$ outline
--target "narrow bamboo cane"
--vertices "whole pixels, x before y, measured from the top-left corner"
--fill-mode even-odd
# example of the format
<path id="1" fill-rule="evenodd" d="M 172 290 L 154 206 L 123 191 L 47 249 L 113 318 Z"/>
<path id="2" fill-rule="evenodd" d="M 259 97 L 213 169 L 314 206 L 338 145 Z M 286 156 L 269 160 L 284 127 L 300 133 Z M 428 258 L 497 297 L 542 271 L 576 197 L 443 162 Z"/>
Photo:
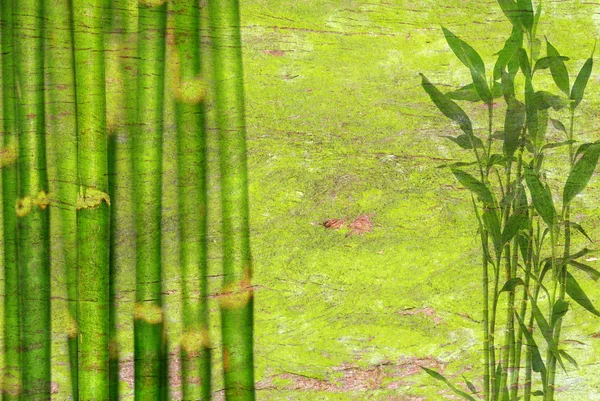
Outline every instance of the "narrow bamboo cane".
<path id="1" fill-rule="evenodd" d="M 58 221 L 60 236 L 60 246 L 64 259 L 68 300 L 68 322 L 62 324 L 68 339 L 68 344 L 72 394 L 74 400 L 78 400 L 78 372 L 77 311 L 77 246 L 76 203 L 78 194 L 77 177 L 77 129 L 72 24 L 70 0 L 45 0 L 44 9 L 47 17 L 45 25 L 45 59 L 47 78 L 47 147 L 52 150 L 51 160 L 57 179 L 50 183 L 50 199 L 58 209 Z"/>
<path id="2" fill-rule="evenodd" d="M 2 175 L 3 224 L 4 240 L 4 275 L 5 285 L 4 312 L 5 316 L 4 335 L 4 376 L 2 380 L 2 397 L 4 401 L 18 400 L 21 389 L 20 332 L 20 305 L 19 274 L 17 260 L 17 217 L 15 207 L 17 200 L 17 157 L 18 153 L 17 120 L 15 96 L 15 89 L 13 33 L 13 0 L 3 0 L 0 6 L 1 14 L 1 46 L 3 79 L 2 80 L 4 130 L 2 148 L 0 152 L 0 164 Z"/>
<path id="3" fill-rule="evenodd" d="M 175 14 L 175 41 L 177 48 L 174 76 L 178 138 L 178 161 L 181 261 L 182 294 L 183 304 L 183 333 L 181 343 L 182 380 L 183 400 L 209 400 L 211 395 L 211 366 L 210 343 L 208 335 L 207 282 L 207 234 L 206 155 L 205 108 L 204 104 L 205 88 L 204 82 L 200 77 L 201 69 L 199 28 L 200 16 L 199 3 L 194 0 L 182 0 L 171 3 Z"/>
<path id="4" fill-rule="evenodd" d="M 78 280 L 79 365 L 79 397 L 83 400 L 108 400 L 108 341 L 109 337 L 108 322 L 109 298 L 109 231 L 110 199 L 108 195 L 107 161 L 106 110 L 103 45 L 103 0 L 78 0 L 72 2 L 74 29 L 76 90 L 77 99 L 79 196 L 77 200 Z"/>
<path id="5" fill-rule="evenodd" d="M 219 133 L 223 227 L 223 286 L 220 300 L 223 344 L 223 363 L 226 400 L 231 401 L 255 400 L 253 361 L 253 292 L 251 284 L 253 271 L 251 260 L 249 232 L 245 117 L 244 112 L 243 72 L 241 50 L 239 7 L 238 1 L 208 0 L 213 54 L 213 64 L 215 84 L 215 104 L 217 116 L 217 125 Z"/>
<path id="6" fill-rule="evenodd" d="M 50 392 L 50 378 L 51 374 L 50 357 L 50 286 L 48 185 L 46 172 L 44 122 L 44 100 L 43 41 L 42 31 L 43 9 L 41 0 L 22 0 L 15 3 L 14 24 L 15 52 L 19 149 L 18 154 L 18 200 L 16 206 L 16 213 L 18 217 L 18 260 L 21 283 L 21 328 L 23 400 L 37 400 L 46 399 Z"/>
<path id="7" fill-rule="evenodd" d="M 136 250 L 136 302 L 134 314 L 135 382 L 135 400 L 161 400 L 161 386 L 164 369 L 163 352 L 163 315 L 161 295 L 161 197 L 162 171 L 162 139 L 165 51 L 166 5 L 164 1 L 141 0 L 139 4 L 138 27 L 138 79 L 137 83 L 138 109 L 138 126 L 132 140 L 133 174 L 137 233 Z"/>

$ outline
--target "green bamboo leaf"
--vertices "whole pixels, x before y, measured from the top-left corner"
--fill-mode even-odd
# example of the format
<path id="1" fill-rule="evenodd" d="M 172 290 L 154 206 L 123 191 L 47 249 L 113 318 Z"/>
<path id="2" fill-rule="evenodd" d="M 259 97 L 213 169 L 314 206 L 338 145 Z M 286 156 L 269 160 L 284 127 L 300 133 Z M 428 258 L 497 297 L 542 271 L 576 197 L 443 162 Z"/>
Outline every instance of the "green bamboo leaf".
<path id="1" fill-rule="evenodd" d="M 553 330 L 559 320 L 560 319 L 568 312 L 569 308 L 569 303 L 561 299 L 558 299 L 555 303 L 553 308 L 551 326 Z"/>
<path id="2" fill-rule="evenodd" d="M 522 279 L 517 277 L 518 278 L 513 278 L 507 281 L 503 286 L 499 293 L 506 292 L 511 292 L 515 290 L 517 286 L 521 285 L 525 285 Z"/>
<path id="3" fill-rule="evenodd" d="M 468 166 L 475 165 L 478 163 L 475 161 L 473 162 L 457 162 L 441 165 L 440 165 L 435 168 L 454 168 Z"/>
<path id="4" fill-rule="evenodd" d="M 466 379 L 466 378 L 464 375 L 462 376 L 465 383 L 469 389 L 473 394 L 478 394 L 478 392 L 476 388 L 472 382 Z"/>
<path id="5" fill-rule="evenodd" d="M 484 207 L 491 207 L 494 203 L 494 199 L 492 194 L 488 187 L 480 181 L 475 178 L 469 174 L 461 170 L 456 169 L 452 169 L 453 173 L 459 182 L 465 187 L 474 193 L 484 203 Z"/>
<path id="6" fill-rule="evenodd" d="M 534 72 L 541 69 L 547 69 L 551 67 L 551 66 L 561 62 L 568 61 L 570 60 L 569 57 L 561 56 L 548 56 L 541 58 L 536 61 L 533 71 Z"/>
<path id="7" fill-rule="evenodd" d="M 471 83 L 460 88 L 456 90 L 446 93 L 447 97 L 454 100 L 460 100 L 472 102 L 478 102 L 482 100 L 478 93 L 473 83 Z M 498 98 L 503 96 L 501 83 L 495 82 L 494 81 L 493 86 L 492 94 L 493 98 Z"/>
<path id="8" fill-rule="evenodd" d="M 564 125 L 560 120 L 554 119 L 550 119 L 552 123 L 555 128 L 556 129 L 563 132 L 563 133 L 567 133 L 567 131 Z"/>
<path id="9" fill-rule="evenodd" d="M 597 270 L 590 266 L 574 260 L 570 260 L 569 264 L 578 269 L 586 273 L 592 280 L 597 281 L 600 279 L 600 274 Z"/>
<path id="10" fill-rule="evenodd" d="M 492 102 L 492 96 L 486 80 L 485 65 L 481 57 L 471 46 L 447 29 L 442 27 L 446 40 L 448 44 L 454 53 L 465 66 L 470 70 L 474 86 L 481 99 L 488 104 Z"/>
<path id="11" fill-rule="evenodd" d="M 576 229 L 583 235 L 592 243 L 593 243 L 593 241 L 588 235 L 581 225 L 575 222 L 569 222 L 569 224 L 570 226 L 575 228 Z"/>
<path id="12" fill-rule="evenodd" d="M 422 74 L 420 74 L 422 79 L 422 86 L 438 109 L 447 117 L 456 122 L 457 122 L 464 133 L 472 137 L 473 135 L 472 125 L 471 121 L 465 112 L 459 106 L 440 91 Z"/>
<path id="13" fill-rule="evenodd" d="M 511 23 L 517 29 L 522 29 L 523 26 L 520 17 L 520 13 L 518 9 L 518 5 L 512 0 L 497 0 L 503 12 Z"/>
<path id="14" fill-rule="evenodd" d="M 562 61 L 550 65 L 551 74 L 558 88 L 562 91 L 568 96 L 570 96 L 568 71 L 567 71 L 566 67 Z M 547 56 L 552 57 L 560 57 L 560 55 L 551 43 L 546 38 L 547 52 Z"/>
<path id="15" fill-rule="evenodd" d="M 549 143 L 542 146 L 541 150 L 542 152 L 547 149 L 555 148 L 564 146 L 575 143 L 577 141 L 573 140 L 568 140 L 566 141 L 559 142 L 553 143 Z"/>
<path id="16" fill-rule="evenodd" d="M 526 118 L 529 138 L 537 145 L 540 137 L 539 132 L 538 107 L 532 83 L 530 78 L 526 78 L 525 87 L 525 96 Z"/>
<path id="17" fill-rule="evenodd" d="M 535 299 L 531 295 L 530 297 L 532 308 L 532 312 L 537 323 L 541 333 L 547 343 L 549 348 L 556 358 L 559 363 L 564 369 L 564 365 L 561 358 L 556 344 L 553 339 L 553 327 L 550 326 L 547 321 L 543 314 L 539 308 Z"/>
<path id="18" fill-rule="evenodd" d="M 578 106 L 582 99 L 593 67 L 593 54 L 595 50 L 595 46 L 592 55 L 586 61 L 580 70 L 571 90 L 570 98 L 573 102 L 571 107 L 574 109 Z"/>
<path id="19" fill-rule="evenodd" d="M 588 147 L 585 151 L 583 155 L 575 164 L 569 175 L 565 184 L 563 195 L 563 208 L 569 204 L 575 196 L 585 189 L 589 182 L 597 165 L 600 154 L 600 142 L 596 142 Z"/>
<path id="20" fill-rule="evenodd" d="M 519 141 L 525 120 L 525 106 L 515 98 L 512 97 L 508 99 L 508 104 L 505 116 L 504 129 L 505 136 L 503 146 L 503 150 L 506 157 L 512 157 L 519 146 Z"/>
<path id="21" fill-rule="evenodd" d="M 455 143 L 463 149 L 472 149 L 474 144 L 478 148 L 483 148 L 484 146 L 483 142 L 479 138 L 475 137 L 469 138 L 466 134 L 462 134 L 456 137 L 448 136 L 442 136 L 448 139 Z"/>
<path id="22" fill-rule="evenodd" d="M 488 167 L 491 167 L 495 165 L 505 166 L 508 159 L 504 155 L 498 154 L 493 154 L 489 157 L 488 162 Z"/>
<path id="23" fill-rule="evenodd" d="M 529 166 L 525 166 L 524 170 L 526 183 L 530 191 L 533 204 L 539 214 L 550 228 L 553 226 L 555 221 L 555 210 L 551 194 L 548 185 L 544 186 L 540 180 L 537 173 Z"/>
<path id="24" fill-rule="evenodd" d="M 586 151 L 590 146 L 594 144 L 595 143 L 585 143 L 581 145 L 580 145 L 577 150 L 574 157 L 574 160 L 577 160 L 578 156 Z"/>
<path id="25" fill-rule="evenodd" d="M 501 75 L 501 85 L 503 94 L 506 102 L 509 103 L 511 98 L 515 97 L 514 82 L 514 75 L 509 73 L 510 72 L 503 71 Z"/>
<path id="26" fill-rule="evenodd" d="M 542 11 L 542 3 L 543 2 L 539 1 L 534 16 L 534 18 L 531 37 L 536 37 L 537 29 L 537 28 Z"/>
<path id="27" fill-rule="evenodd" d="M 569 104 L 568 100 L 560 96 L 558 96 L 546 91 L 538 91 L 534 94 L 538 109 L 543 110 L 547 109 L 551 107 L 555 110 L 559 110 L 565 107 Z"/>
<path id="28" fill-rule="evenodd" d="M 563 350 L 559 350 L 560 354 L 566 359 L 573 365 L 577 368 L 579 368 L 577 363 L 575 359 L 569 354 L 565 351 Z"/>
<path id="29" fill-rule="evenodd" d="M 531 0 L 517 0 L 517 4 L 519 13 L 520 20 L 523 25 L 530 34 L 531 34 L 534 20 L 534 15 L 533 8 Z"/>
<path id="30" fill-rule="evenodd" d="M 467 400 L 472 401 L 477 401 L 472 396 L 465 392 L 459 389 L 449 382 L 444 376 L 437 372 L 422 366 L 420 367 L 429 375 L 435 379 L 441 381 L 447 385 L 454 393 L 462 397 Z"/>
<path id="31" fill-rule="evenodd" d="M 526 229 L 528 228 L 528 218 L 526 213 L 521 212 L 517 212 L 512 214 L 509 218 L 506 224 L 502 233 L 502 243 L 505 244 L 509 242 L 516 235 L 519 230 Z"/>
<path id="32" fill-rule="evenodd" d="M 542 378 L 546 378 L 546 368 L 540 353 L 539 349 L 531 332 L 527 328 L 518 312 L 514 311 L 522 331 L 527 341 L 529 348 L 531 352 L 532 360 L 532 367 L 533 371 L 541 374 Z"/>
<path id="33" fill-rule="evenodd" d="M 531 393 L 534 396 L 544 396 L 544 392 L 542 390 L 538 390 Z"/>
<path id="34" fill-rule="evenodd" d="M 497 53 L 498 57 L 494 66 L 494 81 L 498 81 L 501 77 L 502 72 L 517 52 L 518 49 L 521 48 L 523 40 L 523 33 L 521 29 L 517 29 L 513 27 L 511 35 L 507 40 L 502 50 Z"/>
<path id="35" fill-rule="evenodd" d="M 566 291 L 569 296 L 576 302 L 591 313 L 595 315 L 600 317 L 600 311 L 597 310 L 592 303 L 578 283 L 574 277 L 567 271 Z"/>
<path id="36" fill-rule="evenodd" d="M 517 53 L 520 66 L 521 69 L 526 78 L 532 79 L 531 78 L 532 74 L 531 67 L 527 53 L 525 49 L 521 48 L 519 48 Z"/>

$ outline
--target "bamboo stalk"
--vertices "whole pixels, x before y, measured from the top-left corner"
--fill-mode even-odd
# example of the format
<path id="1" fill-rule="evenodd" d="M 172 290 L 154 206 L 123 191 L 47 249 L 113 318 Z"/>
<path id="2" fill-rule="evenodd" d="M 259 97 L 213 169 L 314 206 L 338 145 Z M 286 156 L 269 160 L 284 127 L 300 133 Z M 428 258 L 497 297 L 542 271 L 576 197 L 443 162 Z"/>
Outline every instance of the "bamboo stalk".
<path id="1" fill-rule="evenodd" d="M 204 104 L 205 86 L 200 76 L 201 68 L 199 27 L 200 17 L 199 3 L 194 0 L 173 1 L 173 10 L 175 14 L 175 41 L 177 48 L 174 76 L 178 138 L 178 162 L 181 262 L 183 313 L 183 331 L 181 345 L 182 377 L 183 400 L 209 400 L 211 395 L 211 362 L 207 300 L 207 212 L 206 155 L 205 108 Z"/>
<path id="2" fill-rule="evenodd" d="M 76 89 L 77 99 L 79 196 L 77 201 L 78 279 L 79 366 L 79 397 L 83 400 L 108 400 L 108 355 L 109 265 L 109 213 L 110 199 L 108 195 L 107 164 L 106 110 L 103 45 L 103 0 L 79 0 L 72 2 L 74 29 Z"/>
<path id="3" fill-rule="evenodd" d="M 135 400 L 159 400 L 161 396 L 162 375 L 164 371 L 163 350 L 163 315 L 161 295 L 161 197 L 162 171 L 162 139 L 165 51 L 166 5 L 164 1 L 142 0 L 139 4 L 138 29 L 138 78 L 137 85 L 138 107 L 138 128 L 132 139 L 133 171 L 137 236 L 136 247 L 136 302 L 134 315 L 135 367 Z"/>
<path id="4" fill-rule="evenodd" d="M 22 0 L 15 3 L 14 16 L 15 52 L 19 149 L 18 154 L 18 199 L 16 209 L 18 220 L 18 259 L 21 283 L 21 328 L 23 399 L 28 400 L 46 399 L 50 392 L 50 378 L 51 374 L 50 357 L 50 284 L 48 187 L 46 171 L 44 126 L 44 73 L 43 69 L 42 0 Z"/>
<path id="5" fill-rule="evenodd" d="M 76 202 L 78 194 L 77 179 L 77 133 L 72 24 L 70 0 L 45 0 L 44 8 L 47 18 L 45 26 L 46 49 L 45 58 L 47 77 L 47 126 L 48 148 L 53 150 L 51 161 L 56 180 L 49 183 L 52 203 L 57 205 L 60 237 L 60 248 L 63 254 L 65 267 L 68 309 L 68 321 L 60 324 L 67 334 L 71 381 L 71 389 L 74 401 L 78 399 L 78 369 L 77 314 L 77 245 Z"/>
<path id="6" fill-rule="evenodd" d="M 5 321 L 4 328 L 4 375 L 2 379 L 2 397 L 4 401 L 18 400 L 21 389 L 20 333 L 20 308 L 19 273 L 17 261 L 17 217 L 15 207 L 17 200 L 17 151 L 18 147 L 17 126 L 17 115 L 15 93 L 15 83 L 13 35 L 13 0 L 3 0 L 0 7 L 1 11 L 1 46 L 3 79 L 2 80 L 4 130 L 2 148 L 0 152 L 0 163 L 2 174 L 3 229 L 4 237 L 4 273 L 5 287 L 4 310 Z"/>
<path id="7" fill-rule="evenodd" d="M 240 30 L 239 8 L 238 1 L 208 0 L 213 56 L 213 64 L 215 84 L 215 104 L 219 134 L 223 231 L 223 286 L 220 301 L 223 344 L 223 365 L 226 400 L 231 401 L 255 400 L 253 361 L 253 291 L 251 283 L 253 273 L 250 249 L 248 207 L 247 167 L 246 152 L 243 77 Z"/>

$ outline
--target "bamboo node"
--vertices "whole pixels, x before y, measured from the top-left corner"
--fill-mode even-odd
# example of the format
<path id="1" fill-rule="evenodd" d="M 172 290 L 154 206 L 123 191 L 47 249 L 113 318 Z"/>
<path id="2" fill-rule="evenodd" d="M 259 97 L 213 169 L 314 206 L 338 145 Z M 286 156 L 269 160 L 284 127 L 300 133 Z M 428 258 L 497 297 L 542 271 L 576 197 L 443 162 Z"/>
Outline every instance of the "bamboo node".
<path id="1" fill-rule="evenodd" d="M 206 328 L 190 327 L 182 334 L 181 341 L 181 346 L 189 356 L 198 356 L 200 352 L 205 348 L 210 348 L 211 346 L 208 330 Z"/>
<path id="2" fill-rule="evenodd" d="M 176 87 L 175 94 L 176 99 L 184 103 L 189 104 L 199 104 L 205 99 L 207 90 L 206 89 L 206 83 L 204 79 L 198 76 L 193 78 L 189 80 L 184 80 L 179 83 Z"/>
<path id="3" fill-rule="evenodd" d="M 160 306 L 155 304 L 149 303 L 136 302 L 134 309 L 134 318 L 139 320 L 143 320 L 150 324 L 158 324 L 162 323 L 163 319 L 163 311 Z"/>
<path id="4" fill-rule="evenodd" d="M 92 209 L 100 205 L 103 200 L 110 206 L 110 198 L 108 194 L 95 188 L 87 188 L 83 194 L 80 188 L 80 193 L 77 201 L 76 208 L 77 210 L 86 209 Z"/>
<path id="5" fill-rule="evenodd" d="M 219 296 L 219 303 L 222 309 L 240 309 L 246 306 L 252 297 L 253 295 L 253 289 L 249 280 L 245 279 L 240 281 L 227 284 L 224 286 Z"/>
<path id="6" fill-rule="evenodd" d="M 15 206 L 16 214 L 19 217 L 24 217 L 30 213 L 33 203 L 33 199 L 29 196 L 27 196 L 22 199 L 18 199 Z"/>
<path id="7" fill-rule="evenodd" d="M 138 2 L 142 5 L 149 7 L 155 7 L 163 5 L 165 2 L 165 0 L 141 0 Z"/>
<path id="8" fill-rule="evenodd" d="M 18 158 L 18 147 L 14 144 L 5 147 L 0 149 L 0 168 L 14 164 L 15 164 Z"/>
<path id="9" fill-rule="evenodd" d="M 40 209 L 45 210 L 48 206 L 50 204 L 50 200 L 49 195 L 43 190 L 38 193 L 38 194 L 35 200 L 34 199 L 34 204 L 40 207 Z"/>

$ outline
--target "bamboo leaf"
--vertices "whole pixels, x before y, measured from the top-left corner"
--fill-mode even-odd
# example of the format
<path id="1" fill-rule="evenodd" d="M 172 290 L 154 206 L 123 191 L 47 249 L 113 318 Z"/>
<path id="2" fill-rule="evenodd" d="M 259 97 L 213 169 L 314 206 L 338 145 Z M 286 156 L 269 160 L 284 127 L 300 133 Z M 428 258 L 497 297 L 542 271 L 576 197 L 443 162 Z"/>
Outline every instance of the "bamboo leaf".
<path id="1" fill-rule="evenodd" d="M 437 166 L 436 168 L 452 168 L 468 166 L 475 165 L 478 163 L 476 162 L 453 162 L 455 163 L 446 164 Z"/>
<path id="2" fill-rule="evenodd" d="M 534 72 L 541 69 L 547 69 L 551 67 L 553 65 L 562 62 L 571 60 L 568 58 L 570 57 L 560 56 L 547 56 L 537 60 L 534 67 L 533 72 Z"/>
<path id="3" fill-rule="evenodd" d="M 520 20 L 523 25 L 527 30 L 530 34 L 532 31 L 533 24 L 534 18 L 533 8 L 531 0 L 517 0 L 517 4 L 520 18 Z"/>
<path id="4" fill-rule="evenodd" d="M 465 187 L 477 195 L 478 198 L 484 203 L 484 207 L 493 205 L 494 201 L 493 195 L 487 186 L 469 174 L 461 170 L 456 169 L 452 169 L 453 173 L 459 182 Z"/>
<path id="5" fill-rule="evenodd" d="M 503 71 L 501 75 L 501 84 L 504 97 L 507 103 L 515 96 L 514 83 L 514 76 L 508 72 Z"/>
<path id="6" fill-rule="evenodd" d="M 542 152 L 547 149 L 555 148 L 564 146 L 575 143 L 577 141 L 573 140 L 570 140 L 566 141 L 553 143 L 549 143 L 543 146 L 542 147 L 540 150 Z"/>
<path id="7" fill-rule="evenodd" d="M 462 134 L 456 137 L 448 136 L 442 136 L 448 139 L 455 143 L 463 149 L 473 149 L 473 144 L 478 148 L 483 148 L 484 146 L 482 141 L 478 138 L 474 136 L 470 139 L 466 134 Z"/>
<path id="8" fill-rule="evenodd" d="M 518 50 L 518 56 L 520 67 L 525 77 L 531 79 L 532 74 L 531 67 L 527 53 L 525 49 L 521 48 L 519 49 Z"/>
<path id="9" fill-rule="evenodd" d="M 516 235 L 518 231 L 522 229 L 526 229 L 528 224 L 529 220 L 526 213 L 520 212 L 516 212 L 511 215 L 508 220 L 506 224 L 502 233 L 502 241 L 503 245 L 509 242 Z"/>
<path id="10" fill-rule="evenodd" d="M 513 58 L 519 48 L 521 48 L 523 40 L 523 33 L 521 29 L 517 29 L 513 27 L 511 35 L 507 40 L 502 50 L 498 53 L 498 57 L 494 66 L 494 81 L 500 80 L 503 70 Z"/>
<path id="11" fill-rule="evenodd" d="M 516 29 L 522 29 L 522 23 L 519 17 L 519 13 L 518 6 L 513 0 L 497 0 L 503 12 Z"/>
<path id="12" fill-rule="evenodd" d="M 552 64 L 549 67 L 551 71 L 551 74 L 558 88 L 562 91 L 568 96 L 570 96 L 569 85 L 570 87 L 568 72 L 564 63 L 561 59 L 560 61 Z M 546 38 L 547 52 L 547 56 L 552 57 L 560 57 L 559 53 L 550 42 Z"/>
<path id="13" fill-rule="evenodd" d="M 553 226 L 555 221 L 555 210 L 551 194 L 548 185 L 544 186 L 539 179 L 538 175 L 530 166 L 525 166 L 524 170 L 526 183 L 530 191 L 533 204 L 536 210 L 550 228 Z"/>
<path id="14" fill-rule="evenodd" d="M 533 86 L 530 78 L 526 78 L 525 87 L 525 97 L 526 117 L 527 127 L 529 136 L 535 145 L 539 142 L 538 123 L 538 107 Z"/>
<path id="15" fill-rule="evenodd" d="M 537 28 L 542 11 L 542 2 L 540 1 L 539 0 L 538 5 L 536 11 L 534 15 L 534 18 L 532 30 L 532 37 L 536 37 Z"/>
<path id="16" fill-rule="evenodd" d="M 454 53 L 465 66 L 470 70 L 474 86 L 481 99 L 486 103 L 490 104 L 492 100 L 492 96 L 486 80 L 485 65 L 479 54 L 466 42 L 459 38 L 446 28 L 442 27 L 446 40 L 448 44 Z"/>
<path id="17" fill-rule="evenodd" d="M 456 122 L 457 122 L 464 133 L 472 137 L 473 135 L 472 125 L 471 121 L 464 111 L 459 106 L 440 91 L 422 74 L 420 74 L 422 78 L 422 86 L 438 109 L 447 117 Z"/>
<path id="18" fill-rule="evenodd" d="M 573 101 L 572 106 L 573 110 L 578 106 L 582 99 L 593 67 L 593 54 L 595 50 L 595 46 L 592 55 L 586 61 L 580 70 L 571 90 L 570 99 Z"/>
<path id="19" fill-rule="evenodd" d="M 586 273 L 592 280 L 597 281 L 600 279 L 600 274 L 597 270 L 592 267 L 577 261 L 571 260 L 569 264 L 578 269 Z"/>
<path id="20" fill-rule="evenodd" d="M 596 142 L 588 147 L 581 158 L 576 162 L 566 181 L 563 194 L 563 208 L 569 204 L 575 196 L 585 189 L 589 182 L 597 165 L 600 154 L 600 142 Z"/>
<path id="21" fill-rule="evenodd" d="M 518 278 L 513 278 L 507 281 L 503 286 L 499 293 L 506 292 L 510 292 L 514 291 L 516 287 L 520 285 L 524 285 L 524 283 L 522 279 L 517 277 Z"/>
<path id="22" fill-rule="evenodd" d="M 477 91 L 473 83 L 471 83 L 460 88 L 454 91 L 446 93 L 447 97 L 454 100 L 460 100 L 472 102 L 477 102 L 482 100 Z M 503 96 L 502 87 L 500 83 L 494 81 L 492 94 L 493 98 L 498 98 Z"/>
<path id="23" fill-rule="evenodd" d="M 593 243 L 593 241 L 588 235 L 581 225 L 575 222 L 569 222 L 569 224 L 570 226 L 575 228 L 576 229 L 583 235 L 592 243 Z"/>
<path id="24" fill-rule="evenodd" d="M 560 120 L 554 119 L 550 119 L 552 123 L 555 128 L 556 129 L 563 132 L 563 133 L 567 133 L 567 131 L 564 125 Z"/>
<path id="25" fill-rule="evenodd" d="M 542 335 L 546 341 L 549 348 L 556 358 L 560 365 L 564 367 L 562 360 L 558 351 L 558 348 L 556 344 L 553 339 L 553 327 L 550 326 L 538 306 L 536 301 L 534 297 L 530 296 L 532 307 L 532 312 L 538 326 Z"/>
<path id="26" fill-rule="evenodd" d="M 469 389 L 473 394 L 478 394 L 478 392 L 476 388 L 472 382 L 466 379 L 466 378 L 464 375 L 462 376 L 465 382 L 465 383 Z"/>
<path id="27" fill-rule="evenodd" d="M 531 352 L 532 360 L 532 367 L 533 371 L 541 374 L 542 378 L 546 378 L 546 368 L 540 353 L 539 349 L 531 332 L 527 328 L 518 312 L 515 311 L 515 314 L 519 323 L 521 330 L 525 337 L 528 345 Z"/>
<path id="28" fill-rule="evenodd" d="M 594 144 L 595 143 L 585 143 L 581 145 L 580 145 L 577 150 L 574 157 L 574 160 L 577 160 L 578 156 L 586 151 L 590 146 Z"/>
<path id="29" fill-rule="evenodd" d="M 465 392 L 459 389 L 449 382 L 444 376 L 437 372 L 422 366 L 420 367 L 429 375 L 435 379 L 441 381 L 447 385 L 454 393 L 462 397 L 466 400 L 473 401 L 477 401 L 472 396 Z"/>
<path id="30" fill-rule="evenodd" d="M 579 368 L 577 363 L 575 359 L 569 354 L 565 351 L 563 350 L 559 350 L 560 354 L 566 359 L 573 365 L 577 368 Z"/>
<path id="31" fill-rule="evenodd" d="M 536 91 L 535 94 L 535 98 L 538 109 L 543 110 L 547 109 L 551 107 L 555 110 L 559 110 L 565 107 L 569 104 L 568 100 L 562 97 L 558 96 L 546 91 Z"/>
<path id="32" fill-rule="evenodd" d="M 519 141 L 525 120 L 525 106 L 513 97 L 510 97 L 508 103 L 507 110 L 505 116 L 504 129 L 505 137 L 503 145 L 503 150 L 506 157 L 512 157 L 519 146 Z"/>
<path id="33" fill-rule="evenodd" d="M 544 392 L 541 390 L 537 390 L 531 393 L 531 394 L 535 396 L 544 396 Z"/>
<path id="34" fill-rule="evenodd" d="M 576 302 L 591 313 L 595 315 L 600 317 L 600 311 L 597 310 L 592 303 L 578 283 L 574 277 L 567 271 L 566 291 L 569 296 Z"/>
<path id="35" fill-rule="evenodd" d="M 554 305 L 552 313 L 552 317 L 551 326 L 553 330 L 559 319 L 561 318 L 568 312 L 569 308 L 569 303 L 561 299 L 558 299 Z"/>

